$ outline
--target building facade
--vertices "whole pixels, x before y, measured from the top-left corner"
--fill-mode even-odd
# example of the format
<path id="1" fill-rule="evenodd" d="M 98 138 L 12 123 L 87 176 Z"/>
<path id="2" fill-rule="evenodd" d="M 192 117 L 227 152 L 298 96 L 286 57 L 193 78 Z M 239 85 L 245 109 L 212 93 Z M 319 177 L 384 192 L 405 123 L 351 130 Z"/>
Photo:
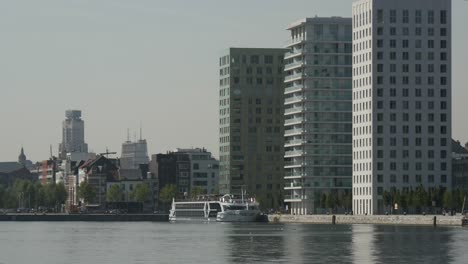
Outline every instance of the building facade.
<path id="1" fill-rule="evenodd" d="M 360 0 L 353 2 L 353 210 L 355 214 L 383 214 L 391 205 L 384 204 L 382 194 L 386 191 L 406 191 L 422 185 L 426 189 L 438 186 L 451 188 L 451 16 L 451 0 Z"/>
<path id="2" fill-rule="evenodd" d="M 149 160 L 147 148 L 147 143 L 145 139 L 140 139 L 137 141 L 127 141 L 122 144 L 122 149 L 120 161 L 120 172 L 122 176 L 128 179 L 136 179 L 140 178 L 141 174 L 140 165 L 145 164 L 149 164 Z"/>
<path id="3" fill-rule="evenodd" d="M 159 192 L 166 186 L 170 184 L 175 185 L 177 188 L 179 197 L 182 197 L 190 192 L 190 161 L 189 156 L 185 153 L 169 152 L 165 154 L 156 154 L 156 160 L 157 164 L 150 167 L 157 167 L 157 178 L 159 182 Z"/>
<path id="4" fill-rule="evenodd" d="M 211 152 L 209 152 L 205 149 L 196 148 L 192 149 L 181 149 L 177 148 L 175 152 L 188 155 L 190 163 L 190 189 L 196 186 L 201 188 L 204 192 L 204 194 L 217 194 L 219 191 L 218 187 L 219 169 L 219 161 L 212 157 Z"/>
<path id="5" fill-rule="evenodd" d="M 84 122 L 81 118 L 81 110 L 67 110 L 65 114 L 66 118 L 62 123 L 63 129 L 62 134 L 63 136 L 62 141 L 59 145 L 59 158 L 65 161 L 67 153 L 74 152 L 88 152 L 88 146 L 85 142 L 84 137 Z"/>
<path id="6" fill-rule="evenodd" d="M 330 18 L 315 17 L 301 20 L 291 24 L 288 28 L 291 34 L 291 40 L 288 44 L 289 52 L 285 54 L 285 137 L 285 189 L 286 193 L 285 202 L 289 203 L 291 214 L 325 213 L 325 201 L 327 196 L 336 196 L 336 200 L 344 201 L 347 195 L 351 200 L 352 154 L 352 47 L 352 31 L 351 18 L 334 17 Z M 331 207 L 345 207 L 345 204 L 336 204 Z"/>
<path id="7" fill-rule="evenodd" d="M 284 144 L 283 129 L 284 118 L 283 113 L 284 88 L 283 79 L 284 75 L 283 66 L 284 49 L 244 48 L 231 48 L 220 57 L 219 64 L 220 69 L 219 110 L 220 192 L 227 193 L 240 194 L 242 190 L 247 192 L 250 196 L 255 196 L 263 208 L 274 208 L 283 203 L 283 148 Z"/>

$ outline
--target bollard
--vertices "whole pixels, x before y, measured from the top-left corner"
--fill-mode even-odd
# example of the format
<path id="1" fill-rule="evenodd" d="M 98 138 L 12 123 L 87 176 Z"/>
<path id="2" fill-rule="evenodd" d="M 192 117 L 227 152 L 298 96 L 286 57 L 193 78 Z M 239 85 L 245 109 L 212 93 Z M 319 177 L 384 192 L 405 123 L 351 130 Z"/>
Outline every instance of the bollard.
<path id="1" fill-rule="evenodd" d="M 332 217 L 332 224 L 335 225 L 336 223 L 336 217 L 334 214 Z"/>
<path id="2" fill-rule="evenodd" d="M 436 216 L 434 216 L 433 219 L 433 226 L 436 227 Z"/>

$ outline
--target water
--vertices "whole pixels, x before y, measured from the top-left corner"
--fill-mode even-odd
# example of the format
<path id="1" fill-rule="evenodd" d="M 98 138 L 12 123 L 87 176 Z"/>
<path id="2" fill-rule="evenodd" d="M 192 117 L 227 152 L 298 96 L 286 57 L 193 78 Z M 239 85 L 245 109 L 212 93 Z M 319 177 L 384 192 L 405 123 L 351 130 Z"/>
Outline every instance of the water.
<path id="1" fill-rule="evenodd" d="M 349 225 L 264 224 L 242 224 L 220 223 L 200 224 L 140 223 L 56 222 L 1 222 L 0 227 L 0 264 L 25 263 L 58 263 L 114 264 L 141 263 L 468 263 L 468 228 L 421 227 L 399 226 Z"/>

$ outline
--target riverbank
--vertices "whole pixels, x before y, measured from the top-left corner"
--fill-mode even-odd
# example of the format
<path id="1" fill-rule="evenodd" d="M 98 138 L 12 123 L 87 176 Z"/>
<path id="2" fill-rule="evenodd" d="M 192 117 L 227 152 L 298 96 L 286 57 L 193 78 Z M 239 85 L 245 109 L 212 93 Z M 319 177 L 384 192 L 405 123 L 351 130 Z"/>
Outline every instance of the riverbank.
<path id="1" fill-rule="evenodd" d="M 167 214 L 5 214 L 0 216 L 0 221 L 83 221 L 106 222 L 114 221 L 117 222 L 166 222 L 169 220 Z"/>
<path id="2" fill-rule="evenodd" d="M 272 215 L 268 215 L 269 222 L 274 223 L 299 223 L 322 224 L 365 224 L 388 225 L 412 225 L 435 226 L 462 226 L 466 221 L 463 216 L 453 216 L 431 215 L 369 215 L 365 216 L 361 215 L 284 215 L 274 214 Z"/>

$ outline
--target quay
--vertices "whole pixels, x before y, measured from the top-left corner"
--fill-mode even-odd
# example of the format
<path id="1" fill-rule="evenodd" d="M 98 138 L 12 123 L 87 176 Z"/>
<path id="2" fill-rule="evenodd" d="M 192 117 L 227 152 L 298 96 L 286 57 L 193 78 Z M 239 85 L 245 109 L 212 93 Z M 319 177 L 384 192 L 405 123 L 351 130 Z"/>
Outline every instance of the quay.
<path id="1" fill-rule="evenodd" d="M 267 216 L 270 223 L 298 223 L 321 224 L 365 224 L 388 225 L 410 225 L 433 226 L 464 226 L 468 225 L 468 218 L 461 215 L 454 216 L 432 215 L 364 215 L 288 215 L 272 214 Z"/>
<path id="2" fill-rule="evenodd" d="M 23 222 L 30 221 L 83 221 L 106 222 L 113 222 L 111 221 L 120 222 L 169 222 L 168 214 L 63 214 L 59 213 L 41 214 L 6 214 L 0 215 L 0 221 L 25 221 Z"/>

